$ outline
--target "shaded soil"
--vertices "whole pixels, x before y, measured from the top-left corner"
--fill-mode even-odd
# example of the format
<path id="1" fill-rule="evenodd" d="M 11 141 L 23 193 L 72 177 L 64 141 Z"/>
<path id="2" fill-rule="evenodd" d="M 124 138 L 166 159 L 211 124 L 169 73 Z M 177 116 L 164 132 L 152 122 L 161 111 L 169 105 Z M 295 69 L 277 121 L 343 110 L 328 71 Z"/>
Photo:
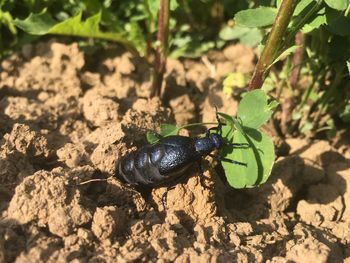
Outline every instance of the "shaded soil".
<path id="1" fill-rule="evenodd" d="M 110 50 L 96 57 L 90 57 L 79 50 L 76 44 L 67 45 L 53 42 L 24 47 L 21 52 L 1 61 L 0 72 L 0 213 L 0 262 L 249 262 L 350 262 L 350 157 L 348 145 L 338 145 L 336 149 L 329 142 L 298 139 L 286 140 L 290 148 L 289 154 L 278 157 L 270 179 L 264 186 L 255 189 L 233 190 L 223 182 L 220 169 L 209 157 L 205 162 L 205 185 L 201 185 L 196 168 L 188 172 L 188 179 L 168 192 L 166 212 L 163 208 L 161 198 L 166 189 L 158 188 L 147 194 L 142 194 L 122 184 L 114 177 L 116 162 L 120 157 L 144 144 L 146 130 L 157 130 L 161 122 L 182 124 L 194 121 L 215 121 L 213 106 L 218 105 L 219 111 L 234 115 L 237 103 L 232 97 L 225 96 L 221 91 L 220 82 L 227 73 L 234 71 L 248 73 L 252 71 L 255 55 L 253 51 L 240 45 L 229 46 L 221 53 L 212 53 L 198 61 L 169 61 L 163 102 L 156 98 L 148 100 L 151 73 L 148 65 L 128 54 Z M 88 181 L 108 178 L 103 181 Z"/>

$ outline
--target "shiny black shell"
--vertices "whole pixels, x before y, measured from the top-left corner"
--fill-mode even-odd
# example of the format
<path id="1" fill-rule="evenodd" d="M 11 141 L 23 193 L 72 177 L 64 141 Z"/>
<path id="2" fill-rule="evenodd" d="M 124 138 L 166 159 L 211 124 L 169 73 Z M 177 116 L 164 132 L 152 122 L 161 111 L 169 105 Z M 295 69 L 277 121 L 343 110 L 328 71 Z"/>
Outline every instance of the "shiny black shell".
<path id="1" fill-rule="evenodd" d="M 196 139 L 189 137 L 176 135 L 162 138 L 156 143 L 152 145 L 146 145 L 134 152 L 132 152 L 122 158 L 117 167 L 117 178 L 125 183 L 136 186 L 143 186 L 154 187 L 168 184 L 173 181 L 180 178 L 183 174 L 193 163 L 201 159 L 201 155 L 196 149 Z"/>

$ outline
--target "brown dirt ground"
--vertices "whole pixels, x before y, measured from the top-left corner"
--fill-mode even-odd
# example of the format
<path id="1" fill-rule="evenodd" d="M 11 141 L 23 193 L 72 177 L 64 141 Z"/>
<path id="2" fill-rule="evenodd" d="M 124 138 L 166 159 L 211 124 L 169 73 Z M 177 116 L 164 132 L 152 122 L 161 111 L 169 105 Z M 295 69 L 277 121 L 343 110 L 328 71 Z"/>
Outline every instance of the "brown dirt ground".
<path id="1" fill-rule="evenodd" d="M 220 172 L 209 158 L 205 164 L 206 188 L 201 185 L 195 169 L 189 172 L 190 179 L 169 191 L 167 211 L 163 211 L 161 197 L 166 188 L 154 189 L 150 195 L 141 195 L 112 178 L 118 158 L 145 143 L 145 130 L 156 130 L 161 122 L 181 124 L 194 121 L 214 121 L 213 104 L 217 105 L 221 111 L 234 115 L 237 102 L 223 95 L 220 86 L 220 80 L 230 71 L 251 72 L 255 56 L 254 51 L 239 45 L 228 46 L 222 53 L 213 52 L 199 61 L 169 61 L 163 104 L 158 98 L 148 99 L 150 72 L 149 67 L 129 54 L 110 50 L 98 57 L 90 57 L 79 50 L 77 44 L 64 44 L 52 42 L 26 46 L 21 52 L 1 61 L 0 72 L 0 208 L 0 262 L 250 262 L 350 262 L 350 155 L 348 146 L 334 148 L 329 142 L 289 139 L 290 153 L 283 157 L 278 157 L 270 179 L 264 186 L 254 189 L 232 190 L 221 179 Z M 84 183 L 88 180 L 108 177 L 107 181 Z"/>

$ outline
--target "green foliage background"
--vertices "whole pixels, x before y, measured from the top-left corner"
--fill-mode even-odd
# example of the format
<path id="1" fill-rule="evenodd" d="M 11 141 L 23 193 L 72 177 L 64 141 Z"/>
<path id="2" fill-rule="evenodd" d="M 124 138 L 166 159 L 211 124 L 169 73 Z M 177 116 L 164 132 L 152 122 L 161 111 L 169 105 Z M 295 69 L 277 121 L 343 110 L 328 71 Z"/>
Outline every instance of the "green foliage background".
<path id="1" fill-rule="evenodd" d="M 326 131 L 329 138 L 336 134 L 336 123 L 340 124 L 349 123 L 350 109 L 349 70 L 348 66 L 350 62 L 350 0 L 299 0 L 286 35 L 280 42 L 280 46 L 276 47 L 277 53 L 275 63 L 283 59 L 284 63 L 281 70 L 270 72 L 265 82 L 263 89 L 267 91 L 277 90 L 277 94 L 286 94 L 295 101 L 292 114 L 293 119 L 289 126 L 308 136 L 313 136 Z M 277 1 L 276 7 L 264 6 L 244 10 L 235 14 L 236 25 L 240 28 L 247 29 L 267 29 L 271 28 L 278 7 L 281 1 Z M 299 78 L 310 78 L 304 87 L 295 88 L 291 86 L 289 77 L 296 66 L 301 66 Z M 299 65 L 294 64 L 292 56 L 300 47 L 303 54 L 303 58 Z M 295 45 L 294 38 L 297 32 L 301 32 L 304 40 L 301 47 Z"/>
<path id="2" fill-rule="evenodd" d="M 0 0 L 0 18 L 1 44 L 0 49 L 2 53 L 12 48 L 20 46 L 24 43 L 32 41 L 33 37 L 18 29 L 15 24 L 29 33 L 40 35 L 40 33 L 57 33 L 57 31 L 39 31 L 44 25 L 48 30 L 48 26 L 80 15 L 83 21 L 88 18 L 94 17 L 102 32 L 119 36 L 115 41 L 132 46 L 142 56 L 146 56 L 151 47 L 155 45 L 159 0 L 127 0 L 119 1 L 105 0 L 101 1 L 95 0 L 70 0 L 66 1 L 60 0 Z M 232 18 L 234 12 L 249 7 L 248 1 L 227 1 L 203 0 L 199 1 L 171 0 L 170 37 L 170 46 L 171 56 L 197 56 L 209 49 L 222 47 L 226 40 L 219 38 L 219 33 L 223 25 Z M 29 30 L 21 24 L 13 21 L 24 21 L 27 17 L 39 14 L 43 15 L 39 18 L 44 22 L 40 25 L 36 24 L 39 28 L 33 27 Z M 96 36 L 91 31 L 91 37 Z M 100 17 L 95 17 L 100 13 Z"/>

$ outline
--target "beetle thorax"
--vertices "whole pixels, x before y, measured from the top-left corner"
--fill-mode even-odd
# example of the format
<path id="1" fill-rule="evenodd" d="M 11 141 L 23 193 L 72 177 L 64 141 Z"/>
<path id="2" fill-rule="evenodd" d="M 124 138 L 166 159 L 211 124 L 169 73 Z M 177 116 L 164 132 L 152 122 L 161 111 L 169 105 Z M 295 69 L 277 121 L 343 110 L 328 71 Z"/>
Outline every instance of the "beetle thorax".
<path id="1" fill-rule="evenodd" d="M 222 144 L 222 137 L 218 134 L 211 134 L 208 136 L 203 138 L 199 138 L 195 140 L 195 147 L 196 151 L 199 155 L 203 156 L 207 155 L 214 150 L 217 149 L 221 148 Z"/>
<path id="2" fill-rule="evenodd" d="M 223 139 L 222 139 L 221 135 L 215 133 L 211 133 L 210 135 L 209 133 L 209 138 L 212 142 L 214 146 L 216 149 L 220 149 L 222 146 Z"/>

